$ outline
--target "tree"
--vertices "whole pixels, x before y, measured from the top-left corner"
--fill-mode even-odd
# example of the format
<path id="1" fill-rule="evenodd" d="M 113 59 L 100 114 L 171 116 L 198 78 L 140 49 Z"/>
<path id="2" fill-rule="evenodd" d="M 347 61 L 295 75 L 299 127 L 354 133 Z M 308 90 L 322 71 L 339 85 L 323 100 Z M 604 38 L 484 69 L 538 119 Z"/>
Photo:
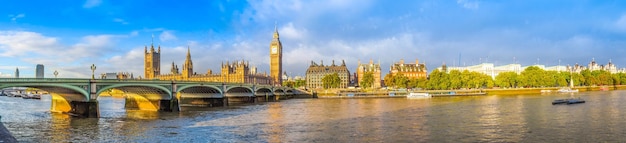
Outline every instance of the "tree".
<path id="1" fill-rule="evenodd" d="M 384 80 L 385 86 L 390 87 L 394 87 L 395 85 L 395 79 L 393 74 L 389 73 L 390 74 L 386 74 L 384 78 Z"/>
<path id="2" fill-rule="evenodd" d="M 295 83 L 294 87 L 297 88 L 302 87 L 306 85 L 306 80 L 298 79 L 300 80 L 296 80 Z"/>
<path id="3" fill-rule="evenodd" d="M 294 88 L 295 84 L 295 82 L 293 81 L 283 81 L 282 85 L 283 84 L 282 86 L 291 87 L 289 88 Z"/>
<path id="4" fill-rule="evenodd" d="M 518 78 L 518 74 L 515 72 L 501 72 L 503 73 L 499 73 L 495 78 L 495 84 L 499 87 L 508 88 L 512 87 L 516 87 Z"/>
<path id="5" fill-rule="evenodd" d="M 546 79 L 543 78 L 546 78 L 545 74 L 546 74 L 544 70 L 539 68 L 539 67 L 534 66 L 530 66 L 520 73 L 520 84 L 525 87 L 537 87 L 546 86 Z"/>
<path id="6" fill-rule="evenodd" d="M 463 86 L 462 73 L 458 70 L 451 70 L 449 73 L 448 78 L 449 76 L 449 82 L 450 88 L 455 89 L 459 89 Z"/>
<path id="7" fill-rule="evenodd" d="M 394 76 L 395 86 L 399 88 L 407 88 L 408 82 L 409 84 L 409 80 L 408 77 L 407 77 L 402 74 L 396 74 L 398 75 Z"/>
<path id="8" fill-rule="evenodd" d="M 339 73 L 332 73 L 334 74 L 329 74 L 325 75 L 322 79 L 323 88 L 325 89 L 332 88 L 338 88 L 340 86 L 341 80 L 338 74 Z"/>
<path id="9" fill-rule="evenodd" d="M 368 88 L 372 87 L 372 86 L 374 82 L 374 77 L 372 72 L 365 72 L 362 78 L 360 82 L 359 80 L 359 85 L 363 88 Z"/>

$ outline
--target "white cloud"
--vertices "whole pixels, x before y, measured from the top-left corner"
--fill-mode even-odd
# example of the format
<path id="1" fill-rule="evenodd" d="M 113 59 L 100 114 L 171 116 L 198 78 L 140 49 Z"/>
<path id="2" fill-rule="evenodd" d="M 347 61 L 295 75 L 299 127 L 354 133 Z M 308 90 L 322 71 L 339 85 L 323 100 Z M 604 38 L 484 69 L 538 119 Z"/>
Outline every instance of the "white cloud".
<path id="1" fill-rule="evenodd" d="M 114 18 L 113 21 L 124 25 L 130 24 L 123 19 L 119 18 L 118 18 Z"/>
<path id="2" fill-rule="evenodd" d="M 102 2 L 101 0 L 86 0 L 86 1 L 83 6 L 83 8 L 91 8 L 99 6 Z"/>
<path id="3" fill-rule="evenodd" d="M 0 72 L 0 77 L 6 78 L 13 77 L 11 74 L 5 74 Z"/>
<path id="4" fill-rule="evenodd" d="M 159 35 L 160 40 L 163 41 L 176 40 L 177 38 L 173 33 L 173 31 L 165 30 Z"/>
<path id="5" fill-rule="evenodd" d="M 9 17 L 10 17 L 12 22 L 16 22 L 17 20 L 17 19 L 26 17 L 25 16 L 25 14 L 21 13 L 22 14 L 13 15 L 9 15 Z"/>
<path id="6" fill-rule="evenodd" d="M 60 45 L 58 43 L 57 38 L 49 37 L 44 36 L 38 33 L 33 32 L 21 31 L 0 31 L 0 49 L 4 51 L 0 53 L 0 56 L 7 57 L 12 57 L 26 54 L 27 52 L 44 53 L 58 51 L 54 49 L 60 49 Z"/>
<path id="7" fill-rule="evenodd" d="M 127 37 L 126 35 L 90 35 L 82 37 L 79 41 L 74 44 L 63 44 L 55 37 L 48 37 L 36 32 L 20 31 L 0 31 L 0 57 L 2 57 L 14 59 L 31 64 L 44 64 L 48 70 L 46 77 L 55 70 L 57 70 L 61 73 L 61 77 L 83 77 L 86 75 L 90 76 L 90 72 L 87 68 L 93 63 L 102 63 L 102 59 L 92 57 L 101 57 L 111 52 L 110 49 L 113 49 L 116 39 Z"/>
<path id="8" fill-rule="evenodd" d="M 467 9 L 470 9 L 475 10 L 479 8 L 479 2 L 475 1 L 467 0 L 457 0 L 457 4 L 458 4 L 463 7 Z"/>
<path id="9" fill-rule="evenodd" d="M 294 26 L 292 22 L 289 22 L 288 24 L 284 26 L 279 29 L 279 33 L 281 37 L 282 38 L 299 39 L 305 39 L 308 31 L 306 30 L 308 29 L 298 29 L 295 27 Z"/>

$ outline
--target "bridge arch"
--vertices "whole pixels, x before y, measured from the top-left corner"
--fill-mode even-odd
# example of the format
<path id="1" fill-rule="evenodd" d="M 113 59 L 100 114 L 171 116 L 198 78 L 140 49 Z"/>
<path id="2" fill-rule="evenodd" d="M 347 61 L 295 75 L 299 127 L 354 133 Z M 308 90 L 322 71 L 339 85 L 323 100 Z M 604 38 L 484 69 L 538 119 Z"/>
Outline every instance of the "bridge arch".
<path id="1" fill-rule="evenodd" d="M 158 95 L 160 99 L 168 99 L 168 100 L 173 98 L 171 90 L 165 87 L 159 85 L 139 84 L 114 84 L 116 85 L 111 85 L 104 87 L 100 89 L 96 92 L 96 96 L 98 96 L 103 92 L 107 91 L 108 89 L 112 89 L 117 88 L 115 89 L 120 89 L 125 92 L 136 93 L 147 95 Z M 152 98 L 157 98 L 155 97 L 149 97 Z"/>
<path id="2" fill-rule="evenodd" d="M 252 88 L 243 86 L 234 86 L 226 88 L 225 93 L 224 91 L 224 96 L 233 97 L 250 97 L 254 96 L 254 91 Z"/>
<path id="3" fill-rule="evenodd" d="M 66 100 L 75 101 L 89 101 L 90 97 L 88 96 L 90 96 L 87 90 L 77 86 L 72 85 L 60 84 L 44 83 L 36 84 L 36 85 L 24 83 L 19 83 L 21 84 L 8 84 L 0 85 L 0 89 L 2 89 L 10 87 L 28 87 L 40 89 L 48 92 L 52 94 L 56 94 L 66 99 Z"/>
<path id="4" fill-rule="evenodd" d="M 271 89 L 267 88 L 259 88 L 255 91 L 255 95 L 265 95 L 266 93 L 269 94 L 273 94 Z"/>
<path id="5" fill-rule="evenodd" d="M 200 87 L 205 87 L 213 89 L 219 91 L 220 94 L 224 93 L 223 92 L 219 87 L 212 85 L 206 85 L 198 84 L 196 85 L 186 85 L 178 87 L 176 92 L 180 92 L 184 90 L 189 88 Z"/>

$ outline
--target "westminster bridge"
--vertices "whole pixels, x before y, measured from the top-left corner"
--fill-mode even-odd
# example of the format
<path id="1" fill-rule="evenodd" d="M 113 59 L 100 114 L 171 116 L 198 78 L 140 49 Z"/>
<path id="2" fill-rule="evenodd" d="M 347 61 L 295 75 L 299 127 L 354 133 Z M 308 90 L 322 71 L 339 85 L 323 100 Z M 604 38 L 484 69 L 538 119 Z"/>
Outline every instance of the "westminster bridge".
<path id="1" fill-rule="evenodd" d="M 300 94 L 297 90 L 290 88 L 265 85 L 211 82 L 175 81 L 153 80 L 123 80 L 101 79 L 80 79 L 58 78 L 0 78 L 0 89 L 15 87 L 29 87 L 47 91 L 52 97 L 51 111 L 56 112 L 68 113 L 86 117 L 99 117 L 98 97 L 103 93 L 108 92 L 115 89 L 123 91 L 126 98 L 125 108 L 130 108 L 144 110 L 169 111 L 179 111 L 181 106 L 228 106 L 229 103 L 250 103 L 266 101 L 274 101 L 290 97 Z"/>

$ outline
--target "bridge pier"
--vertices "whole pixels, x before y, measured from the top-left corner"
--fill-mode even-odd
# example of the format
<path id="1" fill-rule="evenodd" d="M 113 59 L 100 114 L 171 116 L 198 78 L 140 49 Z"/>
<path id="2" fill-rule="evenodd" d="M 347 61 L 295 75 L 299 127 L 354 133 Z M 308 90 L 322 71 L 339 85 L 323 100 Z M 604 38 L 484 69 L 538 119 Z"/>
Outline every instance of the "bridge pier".
<path id="1" fill-rule="evenodd" d="M 179 111 L 179 105 L 178 101 L 174 99 L 175 100 L 160 100 L 159 107 L 158 111 L 163 111 L 174 112 Z"/>
<path id="2" fill-rule="evenodd" d="M 100 114 L 99 113 L 98 101 L 96 100 L 92 100 L 90 101 L 85 102 L 81 101 L 70 101 L 71 110 L 69 112 L 70 114 L 77 115 L 82 117 L 95 118 L 99 117 Z"/>

